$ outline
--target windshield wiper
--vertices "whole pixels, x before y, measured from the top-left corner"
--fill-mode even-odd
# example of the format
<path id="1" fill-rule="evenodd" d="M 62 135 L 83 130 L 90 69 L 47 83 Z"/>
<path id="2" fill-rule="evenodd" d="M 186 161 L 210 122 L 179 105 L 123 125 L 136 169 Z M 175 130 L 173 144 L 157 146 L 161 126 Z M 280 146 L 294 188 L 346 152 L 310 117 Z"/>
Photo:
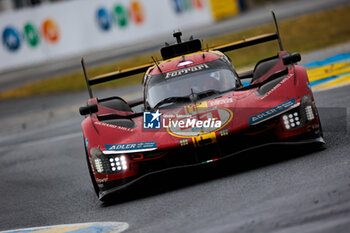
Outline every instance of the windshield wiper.
<path id="1" fill-rule="evenodd" d="M 188 96 L 183 96 L 181 97 L 169 97 L 164 99 L 156 104 L 153 108 L 153 109 L 157 109 L 158 108 L 162 105 L 169 103 L 179 102 L 177 101 L 185 102 L 190 100 L 190 97 Z"/>

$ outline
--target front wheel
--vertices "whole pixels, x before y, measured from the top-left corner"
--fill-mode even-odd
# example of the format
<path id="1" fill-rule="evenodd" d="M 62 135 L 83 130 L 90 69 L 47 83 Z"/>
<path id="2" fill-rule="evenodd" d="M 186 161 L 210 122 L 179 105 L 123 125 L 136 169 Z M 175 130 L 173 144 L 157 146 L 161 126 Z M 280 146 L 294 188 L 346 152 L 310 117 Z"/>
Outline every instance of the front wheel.
<path id="1" fill-rule="evenodd" d="M 97 196 L 99 196 L 99 193 L 100 191 L 94 176 L 93 173 L 91 165 L 89 159 L 88 152 L 87 152 L 85 140 L 84 141 L 84 146 L 86 157 L 87 164 L 89 172 L 90 177 L 93 185 L 94 190 Z"/>

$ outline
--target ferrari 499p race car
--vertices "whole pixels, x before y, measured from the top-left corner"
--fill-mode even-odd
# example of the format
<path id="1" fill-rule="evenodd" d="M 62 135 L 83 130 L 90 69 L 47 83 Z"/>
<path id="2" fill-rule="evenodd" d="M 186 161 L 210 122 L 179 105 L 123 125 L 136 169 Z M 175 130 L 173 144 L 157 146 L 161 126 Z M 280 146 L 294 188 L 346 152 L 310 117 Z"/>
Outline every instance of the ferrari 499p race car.
<path id="1" fill-rule="evenodd" d="M 141 66 L 102 75 L 91 79 L 87 77 L 83 58 L 82 63 L 90 97 L 86 106 L 80 107 L 80 112 L 85 118 L 82 123 L 82 128 L 88 166 L 94 188 L 100 200 L 104 200 L 108 196 L 151 174 L 182 167 L 196 166 L 224 159 L 244 151 L 269 145 L 288 144 L 311 144 L 320 145 L 324 143 L 319 117 L 306 71 L 302 66 L 296 65 L 301 59 L 299 52 L 291 54 L 283 50 L 274 13 L 273 16 L 276 32 L 208 49 L 203 49 L 200 40 L 181 41 L 181 32 L 174 33 L 177 43 L 163 47 L 161 53 L 163 60 Z M 101 99 L 93 97 L 91 86 L 108 81 L 130 76 L 143 72 L 143 98 L 129 103 L 117 96 Z M 224 52 L 274 40 L 279 43 L 280 50 L 276 56 L 267 58 L 258 62 L 253 70 L 239 75 Z M 134 111 L 137 107 L 142 110 Z"/>

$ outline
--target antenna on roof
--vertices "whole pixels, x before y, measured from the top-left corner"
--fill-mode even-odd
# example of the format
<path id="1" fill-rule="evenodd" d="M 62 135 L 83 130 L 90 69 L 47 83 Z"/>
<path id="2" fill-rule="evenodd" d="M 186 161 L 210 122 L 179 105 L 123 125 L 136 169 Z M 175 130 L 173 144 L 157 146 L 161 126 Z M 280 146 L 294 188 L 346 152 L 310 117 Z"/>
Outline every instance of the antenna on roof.
<path id="1" fill-rule="evenodd" d="M 89 82 L 85 66 L 84 58 L 82 56 L 81 61 L 81 63 L 84 74 L 85 80 L 86 82 L 89 95 L 90 98 L 93 98 L 93 96 L 91 88 L 89 84 Z"/>
<path id="2" fill-rule="evenodd" d="M 205 54 L 203 48 L 204 47 L 201 47 L 202 55 L 203 60 L 205 58 Z M 202 40 L 201 43 L 203 42 Z"/>
<path id="3" fill-rule="evenodd" d="M 182 42 L 181 39 L 182 33 L 179 29 L 178 31 L 173 33 L 173 37 L 175 37 L 177 41 L 177 44 L 180 44 Z"/>
<path id="4" fill-rule="evenodd" d="M 279 30 L 276 18 L 274 11 L 271 11 L 275 27 L 276 31 L 276 34 L 278 38 L 277 37 L 279 45 L 281 51 L 283 51 L 283 48 L 282 43 L 280 37 Z"/>
<path id="5" fill-rule="evenodd" d="M 155 59 L 152 55 L 151 57 L 152 59 L 156 65 L 158 69 L 161 73 L 163 73 L 158 64 L 158 62 L 157 58 Z"/>

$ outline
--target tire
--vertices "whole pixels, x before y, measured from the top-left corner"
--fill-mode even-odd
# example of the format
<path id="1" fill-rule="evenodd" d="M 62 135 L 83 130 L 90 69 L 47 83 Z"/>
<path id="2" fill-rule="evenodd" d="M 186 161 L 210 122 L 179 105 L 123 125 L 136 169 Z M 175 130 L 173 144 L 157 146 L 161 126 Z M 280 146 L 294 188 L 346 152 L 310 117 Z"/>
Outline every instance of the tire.
<path id="1" fill-rule="evenodd" d="M 84 149 L 85 151 L 87 164 L 89 173 L 94 190 L 98 198 L 99 196 L 99 194 L 100 190 L 98 186 L 92 171 L 92 169 L 89 159 L 88 152 L 87 152 L 85 140 L 84 141 Z"/>

